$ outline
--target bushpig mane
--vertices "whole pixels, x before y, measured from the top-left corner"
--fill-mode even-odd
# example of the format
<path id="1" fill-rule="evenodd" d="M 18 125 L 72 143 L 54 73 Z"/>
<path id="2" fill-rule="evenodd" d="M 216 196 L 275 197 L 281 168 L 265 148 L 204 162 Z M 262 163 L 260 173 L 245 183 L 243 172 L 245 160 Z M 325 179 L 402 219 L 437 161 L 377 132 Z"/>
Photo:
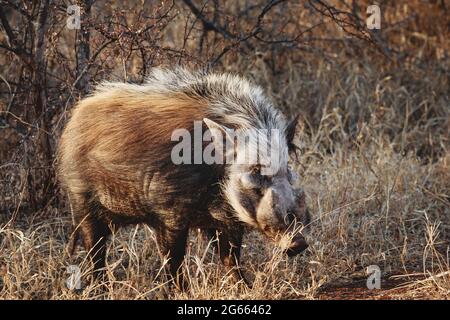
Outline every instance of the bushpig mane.
<path id="1" fill-rule="evenodd" d="M 281 113 L 273 107 L 272 103 L 267 99 L 260 87 L 251 83 L 247 80 L 234 74 L 226 73 L 209 73 L 201 71 L 193 72 L 183 68 L 177 68 L 172 70 L 158 69 L 154 69 L 148 77 L 144 86 L 150 90 L 164 94 L 169 93 L 175 94 L 181 92 L 195 99 L 198 98 L 208 100 L 208 115 L 219 120 L 218 122 L 224 125 L 234 128 L 242 128 L 277 129 L 284 130 L 286 125 L 285 120 Z"/>

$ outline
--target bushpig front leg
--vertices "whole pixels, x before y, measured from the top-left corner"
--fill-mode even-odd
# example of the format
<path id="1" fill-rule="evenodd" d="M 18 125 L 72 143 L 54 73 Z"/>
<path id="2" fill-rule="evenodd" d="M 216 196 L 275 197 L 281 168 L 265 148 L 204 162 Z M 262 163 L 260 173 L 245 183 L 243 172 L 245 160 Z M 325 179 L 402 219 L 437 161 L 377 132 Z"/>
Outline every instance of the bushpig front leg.
<path id="1" fill-rule="evenodd" d="M 240 256 L 243 234 L 242 228 L 232 229 L 225 228 L 217 231 L 218 245 L 218 249 L 220 258 L 222 262 L 227 268 L 231 273 L 233 277 L 236 282 L 242 281 L 247 287 L 251 288 L 251 283 L 247 280 L 242 271 L 239 265 L 240 260 Z"/>
<path id="2" fill-rule="evenodd" d="M 158 228 L 157 233 L 157 240 L 163 255 L 168 257 L 168 270 L 173 279 L 175 285 L 181 290 L 186 290 L 187 286 L 182 271 L 181 265 L 184 258 L 188 233 L 188 229 L 180 229 L 170 228 L 165 226 Z"/>

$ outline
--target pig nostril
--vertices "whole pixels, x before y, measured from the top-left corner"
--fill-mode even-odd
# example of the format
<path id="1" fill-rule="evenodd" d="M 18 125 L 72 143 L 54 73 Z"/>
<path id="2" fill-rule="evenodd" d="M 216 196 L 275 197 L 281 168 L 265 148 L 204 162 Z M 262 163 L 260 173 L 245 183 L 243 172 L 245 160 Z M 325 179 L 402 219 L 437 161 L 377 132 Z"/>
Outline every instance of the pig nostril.
<path id="1" fill-rule="evenodd" d="M 288 212 L 284 218 L 284 221 L 286 225 L 290 225 L 294 222 L 295 218 L 295 216 L 292 212 Z"/>

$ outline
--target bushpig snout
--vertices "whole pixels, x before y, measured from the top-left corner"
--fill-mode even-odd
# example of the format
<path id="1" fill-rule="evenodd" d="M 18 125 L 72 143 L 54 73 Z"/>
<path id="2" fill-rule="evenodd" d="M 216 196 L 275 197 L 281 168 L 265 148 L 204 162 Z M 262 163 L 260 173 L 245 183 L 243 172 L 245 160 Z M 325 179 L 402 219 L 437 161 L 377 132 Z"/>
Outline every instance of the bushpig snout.
<path id="1" fill-rule="evenodd" d="M 308 248 L 308 244 L 304 237 L 301 235 L 296 235 L 292 240 L 291 245 L 286 251 L 287 255 L 291 257 L 299 254 L 306 250 Z"/>
<path id="2" fill-rule="evenodd" d="M 267 191 L 260 204 L 258 214 L 260 225 L 265 234 L 276 242 L 280 242 L 280 245 L 285 248 L 286 252 L 289 256 L 294 256 L 304 251 L 308 248 L 308 244 L 302 232 L 307 230 L 306 226 L 309 224 L 309 213 L 305 205 L 303 192 L 291 189 L 284 186 L 277 188 L 272 187 Z M 291 239 L 288 244 L 282 240 L 287 234 L 291 234 Z"/>

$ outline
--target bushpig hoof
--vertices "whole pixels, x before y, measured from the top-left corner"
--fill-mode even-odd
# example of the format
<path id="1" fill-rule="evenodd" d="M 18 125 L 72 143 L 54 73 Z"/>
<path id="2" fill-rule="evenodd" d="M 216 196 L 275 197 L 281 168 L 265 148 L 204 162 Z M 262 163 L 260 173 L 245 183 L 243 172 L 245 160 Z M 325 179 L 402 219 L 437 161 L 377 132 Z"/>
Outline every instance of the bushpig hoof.
<path id="1" fill-rule="evenodd" d="M 169 290 L 168 286 L 163 286 L 157 290 L 155 295 L 155 299 L 158 300 L 167 300 L 169 297 Z"/>
<path id="2" fill-rule="evenodd" d="M 174 280 L 176 279 L 172 279 L 172 280 L 158 289 L 155 294 L 155 299 L 158 300 L 167 300 L 170 296 L 170 295 L 176 291 L 185 292 L 189 291 L 189 287 L 185 280 L 179 282 L 179 283 Z"/>

